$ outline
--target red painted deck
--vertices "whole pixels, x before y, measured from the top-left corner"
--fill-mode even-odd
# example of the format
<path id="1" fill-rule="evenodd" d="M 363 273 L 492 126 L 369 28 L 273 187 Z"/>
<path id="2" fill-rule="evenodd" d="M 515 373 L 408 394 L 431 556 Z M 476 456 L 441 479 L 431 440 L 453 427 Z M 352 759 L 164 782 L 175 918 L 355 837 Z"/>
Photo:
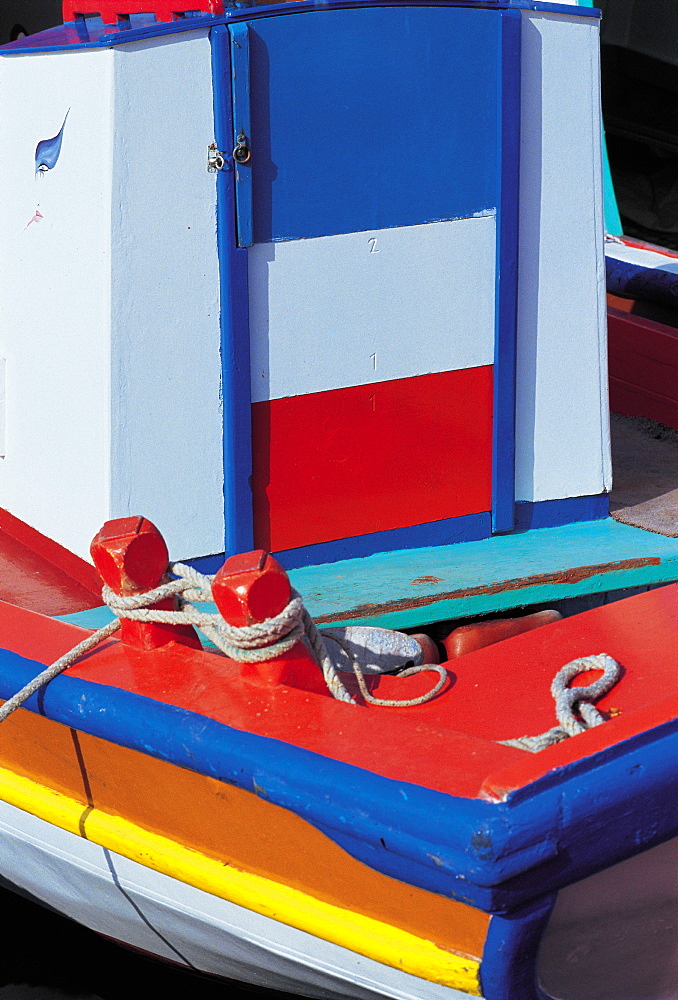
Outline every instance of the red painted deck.
<path id="1" fill-rule="evenodd" d="M 5 510 L 0 509 L 0 599 L 46 615 L 60 615 L 101 606 L 101 582 L 94 567 L 33 529 Z"/>
<path id="2" fill-rule="evenodd" d="M 448 688 L 433 703 L 409 709 L 357 708 L 336 702 L 322 690 L 319 674 L 299 645 L 286 656 L 292 670 L 311 679 L 306 690 L 292 683 L 269 687 L 243 680 L 240 666 L 227 659 L 173 644 L 152 652 L 142 652 L 113 641 L 68 671 L 73 676 L 124 689 L 211 717 L 232 727 L 290 743 L 400 781 L 411 782 L 459 796 L 497 798 L 551 771 L 673 718 L 678 710 L 678 674 L 675 654 L 678 629 L 678 583 L 527 632 L 453 661 Z M 613 710 L 613 716 L 604 725 L 536 754 L 496 744 L 496 740 L 539 734 L 556 723 L 549 687 L 558 668 L 577 657 L 606 651 L 621 663 L 625 673 L 615 689 L 598 703 L 602 710 Z M 82 637 L 83 630 L 6 605 L 0 609 L 0 646 L 49 663 Z M 401 680 L 383 676 L 376 689 L 380 697 L 408 698 L 432 685 L 433 674 Z"/>

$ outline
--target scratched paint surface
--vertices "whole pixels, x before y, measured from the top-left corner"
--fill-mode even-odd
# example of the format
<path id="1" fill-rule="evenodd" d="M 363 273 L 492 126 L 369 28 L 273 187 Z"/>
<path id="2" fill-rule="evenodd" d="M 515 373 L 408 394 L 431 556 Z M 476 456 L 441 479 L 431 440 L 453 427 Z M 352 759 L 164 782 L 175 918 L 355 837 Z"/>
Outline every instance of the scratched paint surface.
<path id="1" fill-rule="evenodd" d="M 295 587 L 303 594 L 310 614 L 320 621 L 356 623 L 363 620 L 392 627 L 406 627 L 449 617 L 462 617 L 534 603 L 678 579 L 678 541 L 607 520 L 529 531 L 446 547 L 393 552 L 321 566 L 302 567 L 289 572 Z"/>
<path id="2" fill-rule="evenodd" d="M 317 621 L 334 625 L 367 623 L 395 628 L 406 628 L 447 618 L 461 618 L 548 601 L 678 580 L 678 541 L 616 522 L 611 519 L 528 531 L 475 542 L 378 554 L 370 557 L 289 570 L 290 579 L 303 596 L 309 612 Z M 108 607 L 55 617 L 86 628 L 100 628 L 112 619 Z"/>

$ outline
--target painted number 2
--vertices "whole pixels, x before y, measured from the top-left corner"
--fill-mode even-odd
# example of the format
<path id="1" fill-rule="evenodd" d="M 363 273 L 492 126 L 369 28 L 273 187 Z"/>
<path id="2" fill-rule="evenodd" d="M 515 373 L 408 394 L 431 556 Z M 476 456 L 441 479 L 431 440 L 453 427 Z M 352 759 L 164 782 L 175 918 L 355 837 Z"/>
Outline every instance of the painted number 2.
<path id="1" fill-rule="evenodd" d="M 370 248 L 369 252 L 374 253 L 381 252 L 377 248 L 376 243 L 377 245 L 377 238 L 369 238 L 368 241 Z"/>

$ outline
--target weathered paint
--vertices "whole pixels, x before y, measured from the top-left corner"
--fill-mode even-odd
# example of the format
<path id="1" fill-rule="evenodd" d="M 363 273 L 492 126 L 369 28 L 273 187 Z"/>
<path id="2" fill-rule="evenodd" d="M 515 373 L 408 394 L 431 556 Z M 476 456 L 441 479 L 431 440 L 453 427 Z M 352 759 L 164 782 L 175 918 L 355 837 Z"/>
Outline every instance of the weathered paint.
<path id="1" fill-rule="evenodd" d="M 394 628 L 407 628 L 437 620 L 463 618 L 530 604 L 539 604 L 590 593 L 603 593 L 628 587 L 667 582 L 678 576 L 678 542 L 607 519 L 592 522 L 537 529 L 457 545 L 397 552 L 361 559 L 340 561 L 326 566 L 307 566 L 289 571 L 295 587 L 305 594 L 309 611 L 317 621 L 335 624 L 369 623 Z"/>

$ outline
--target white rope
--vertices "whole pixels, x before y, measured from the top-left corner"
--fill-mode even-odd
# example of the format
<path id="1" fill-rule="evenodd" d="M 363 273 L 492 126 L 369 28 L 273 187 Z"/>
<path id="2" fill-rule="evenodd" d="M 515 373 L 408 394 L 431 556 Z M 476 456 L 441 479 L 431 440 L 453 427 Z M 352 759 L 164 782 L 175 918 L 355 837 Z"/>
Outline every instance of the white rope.
<path id="1" fill-rule="evenodd" d="M 240 627 L 229 625 L 218 612 L 205 612 L 192 605 L 213 602 L 212 578 L 187 565 L 178 562 L 169 565 L 169 572 L 175 575 L 176 579 L 166 579 L 154 589 L 137 595 L 119 596 L 105 584 L 102 589 L 103 599 L 116 616 L 115 620 L 80 643 L 32 680 L 0 708 L 0 723 L 41 687 L 118 629 L 121 618 L 135 621 L 175 625 L 192 625 L 201 629 L 210 641 L 228 657 L 240 662 L 252 663 L 265 662 L 281 656 L 305 637 L 322 672 L 329 691 L 335 699 L 354 704 L 355 700 L 344 686 L 327 652 L 323 638 L 306 610 L 300 595 L 294 589 L 288 605 L 277 615 L 258 623 Z M 436 696 L 448 677 L 443 667 L 426 665 L 402 670 L 398 676 L 405 676 L 425 670 L 436 670 L 441 676 L 434 688 L 418 698 L 400 701 L 374 698 L 368 691 L 360 669 L 354 661 L 353 666 L 363 698 L 371 704 L 393 707 L 406 707 L 423 703 Z M 179 610 L 148 607 L 168 598 L 178 598 Z"/>
<path id="2" fill-rule="evenodd" d="M 78 659 L 96 646 L 119 628 L 120 622 L 116 619 L 82 641 L 48 667 L 34 678 L 0 707 L 0 723 L 4 720 L 25 702 L 32 695 Z"/>
<path id="3" fill-rule="evenodd" d="M 592 703 L 611 690 L 617 682 L 621 674 L 620 664 L 607 654 L 602 653 L 576 659 L 562 667 L 555 676 L 551 686 L 551 693 L 555 700 L 555 710 L 559 725 L 537 736 L 526 736 L 510 740 L 498 741 L 502 744 L 531 752 L 538 752 L 567 738 L 576 735 L 605 722 L 605 718 Z M 593 670 L 603 670 L 602 676 L 589 685 L 569 687 L 570 681 L 580 674 Z"/>

